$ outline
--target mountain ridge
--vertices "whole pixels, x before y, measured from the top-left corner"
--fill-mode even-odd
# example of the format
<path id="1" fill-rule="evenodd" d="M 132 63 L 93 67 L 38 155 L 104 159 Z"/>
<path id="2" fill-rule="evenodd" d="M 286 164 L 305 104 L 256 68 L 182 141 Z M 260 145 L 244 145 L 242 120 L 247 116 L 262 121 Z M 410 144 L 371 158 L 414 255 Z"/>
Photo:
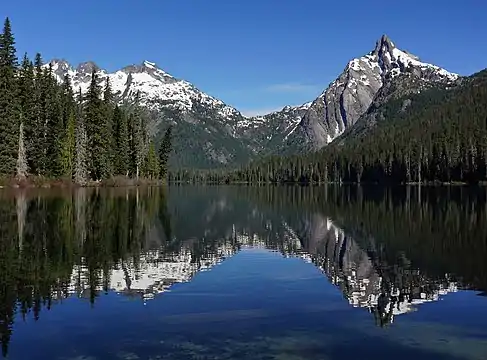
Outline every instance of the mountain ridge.
<path id="1" fill-rule="evenodd" d="M 379 106 L 381 101 L 406 93 L 404 87 L 389 85 L 408 78 L 419 81 L 407 81 L 418 86 L 407 91 L 414 92 L 430 86 L 441 86 L 455 83 L 461 76 L 429 63 L 422 62 L 419 57 L 407 51 L 400 50 L 387 35 L 382 35 L 369 53 L 349 60 L 341 74 L 325 88 L 317 98 L 298 106 L 284 106 L 281 110 L 258 116 L 245 116 L 236 108 L 215 97 L 204 92 L 188 81 L 177 78 L 163 70 L 154 62 L 145 60 L 138 64 L 130 64 L 112 72 L 102 69 L 93 61 L 82 62 L 75 67 L 64 59 L 54 59 L 49 62 L 52 66 L 53 72 L 60 82 L 66 73 L 71 76 L 73 88 L 85 92 L 88 88 L 92 70 L 96 68 L 101 82 L 109 79 L 116 98 L 120 101 L 133 101 L 136 94 L 140 93 L 140 104 L 153 111 L 155 134 L 161 133 L 161 129 L 170 124 L 175 126 L 178 140 L 189 138 L 196 141 L 193 145 L 187 141 L 176 148 L 181 152 L 171 164 L 177 167 L 199 167 L 206 168 L 237 165 L 254 159 L 260 156 L 297 154 L 322 148 L 339 137 L 365 115 L 372 105 Z M 185 146 L 193 147 L 189 151 Z M 199 158 L 196 163 L 193 158 Z"/>

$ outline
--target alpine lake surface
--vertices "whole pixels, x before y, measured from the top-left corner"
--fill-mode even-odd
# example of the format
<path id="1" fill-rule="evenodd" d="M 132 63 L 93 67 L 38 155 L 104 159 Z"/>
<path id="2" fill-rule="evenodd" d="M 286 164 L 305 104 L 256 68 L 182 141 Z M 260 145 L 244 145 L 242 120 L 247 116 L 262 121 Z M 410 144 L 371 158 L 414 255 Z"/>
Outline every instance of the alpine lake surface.
<path id="1" fill-rule="evenodd" d="M 15 360 L 48 359 L 77 360 L 114 359 L 406 359 L 487 359 L 487 188 L 454 187 L 274 186 L 174 186 L 169 187 L 56 190 L 0 190 L 0 338 L 3 358 Z"/>

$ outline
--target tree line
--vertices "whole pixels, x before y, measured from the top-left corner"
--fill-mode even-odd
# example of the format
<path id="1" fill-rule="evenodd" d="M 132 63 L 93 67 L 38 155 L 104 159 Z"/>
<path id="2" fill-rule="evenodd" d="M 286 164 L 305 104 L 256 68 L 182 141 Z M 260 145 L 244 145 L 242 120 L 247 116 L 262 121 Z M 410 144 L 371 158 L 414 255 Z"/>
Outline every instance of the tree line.
<path id="1" fill-rule="evenodd" d="M 376 125 L 361 132 L 354 133 L 327 146 L 318 152 L 284 157 L 273 156 L 261 159 L 235 169 L 208 171 L 179 170 L 171 173 L 169 180 L 174 182 L 245 183 L 372 183 L 388 184 L 421 183 L 477 183 L 487 181 L 487 69 L 463 80 L 462 84 L 450 89 L 441 89 L 435 88 L 410 96 L 411 104 L 404 109 L 404 98 L 387 102 L 381 109 L 383 121 L 379 119 Z"/>
<path id="2" fill-rule="evenodd" d="M 10 20 L 6 18 L 0 40 L 0 178 L 21 180 L 32 179 L 62 179 L 84 185 L 91 181 L 107 180 L 114 177 L 158 180 L 166 177 L 168 159 L 171 149 L 171 126 L 167 129 L 158 152 L 148 129 L 149 115 L 139 104 L 139 93 L 135 97 L 135 101 L 119 104 L 111 88 L 108 77 L 103 83 L 96 69 L 92 70 L 90 85 L 85 94 L 81 93 L 81 88 L 75 95 L 69 74 L 65 75 L 61 84 L 57 81 L 51 64 L 45 65 L 39 52 L 33 61 L 25 54 L 19 65 Z"/>

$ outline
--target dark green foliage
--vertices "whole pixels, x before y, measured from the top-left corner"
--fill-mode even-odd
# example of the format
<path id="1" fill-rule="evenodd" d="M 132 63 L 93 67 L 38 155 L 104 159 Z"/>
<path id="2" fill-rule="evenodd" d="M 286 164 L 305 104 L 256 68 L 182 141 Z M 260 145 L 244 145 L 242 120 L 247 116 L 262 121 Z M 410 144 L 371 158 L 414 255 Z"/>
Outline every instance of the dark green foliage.
<path id="1" fill-rule="evenodd" d="M 7 18 L 4 24 L 3 32 L 0 36 L 0 176 L 13 176 L 16 170 L 16 166 L 18 145 L 18 134 L 20 123 L 20 108 L 18 100 L 18 81 L 16 80 L 17 68 L 17 61 L 14 37 L 13 36 L 9 19 Z"/>
<path id="2" fill-rule="evenodd" d="M 51 64 L 44 66 L 40 53 L 35 55 L 34 65 L 25 54 L 22 64 L 18 66 L 10 23 L 7 18 L 0 40 L 0 177 L 12 177 L 16 175 L 21 178 L 31 175 L 53 178 L 67 178 L 83 185 L 90 180 L 104 180 L 116 175 L 157 179 L 159 172 L 158 160 L 148 132 L 149 114 L 144 112 L 138 105 L 138 96 L 134 104 L 118 105 L 107 79 L 103 89 L 99 83 L 99 74 L 93 69 L 90 87 L 85 95 L 81 95 L 81 89 L 75 100 L 70 77 L 66 75 L 61 84 L 57 83 Z"/>
<path id="3" fill-rule="evenodd" d="M 115 175 L 121 175 L 125 176 L 128 175 L 129 163 L 129 137 L 127 119 L 127 114 L 122 111 L 117 105 L 113 110 L 113 115 L 114 137 L 115 152 L 114 161 L 114 167 Z"/>
<path id="4" fill-rule="evenodd" d="M 44 90 L 43 88 L 44 104 L 43 112 L 44 118 L 45 130 L 46 152 L 45 161 L 42 168 L 45 174 L 51 177 L 58 177 L 62 175 L 62 159 L 61 157 L 62 143 L 65 133 L 63 118 L 60 87 L 59 87 L 54 78 L 52 72 L 52 66 L 51 65 L 44 71 L 43 80 Z"/>
<path id="5" fill-rule="evenodd" d="M 169 126 L 165 133 L 158 152 L 159 157 L 160 175 L 161 178 L 165 178 L 167 174 L 167 167 L 169 155 L 172 149 L 172 126 Z"/>
<path id="6" fill-rule="evenodd" d="M 105 125 L 103 119 L 103 103 L 101 97 L 101 89 L 98 83 L 98 74 L 94 68 L 92 72 L 90 86 L 85 97 L 84 106 L 84 113 L 86 126 L 86 130 L 88 135 L 88 159 L 89 167 L 91 170 L 91 179 L 100 180 L 108 177 L 109 173 L 108 160 Z"/>
<path id="7" fill-rule="evenodd" d="M 304 183 L 345 182 L 378 183 L 451 183 L 455 182 L 474 183 L 487 181 L 487 76 L 482 72 L 464 81 L 462 85 L 449 89 L 432 89 L 407 97 L 412 102 L 405 110 L 401 110 L 404 99 L 395 99 L 388 102 L 380 109 L 383 120 L 378 121 L 374 126 L 357 122 L 356 130 L 348 132 L 346 137 L 329 145 L 318 152 L 301 156 L 273 157 L 265 158 L 234 171 L 198 173 L 192 176 L 180 171 L 171 175 L 170 180 L 183 181 Z"/>

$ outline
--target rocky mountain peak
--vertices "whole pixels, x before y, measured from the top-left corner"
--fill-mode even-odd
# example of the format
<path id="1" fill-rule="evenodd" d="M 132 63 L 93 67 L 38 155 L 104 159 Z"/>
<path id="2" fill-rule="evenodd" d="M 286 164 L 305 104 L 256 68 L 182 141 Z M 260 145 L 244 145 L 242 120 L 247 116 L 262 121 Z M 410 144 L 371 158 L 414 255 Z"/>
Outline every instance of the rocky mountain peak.
<path id="1" fill-rule="evenodd" d="M 411 84 L 419 84 L 422 89 L 428 84 L 450 84 L 455 82 L 459 76 L 435 65 L 420 61 L 418 57 L 398 48 L 387 35 L 382 35 L 375 45 L 374 49 L 366 55 L 352 59 L 338 77 L 313 103 L 303 117 L 301 124 L 306 142 L 314 149 L 318 149 L 331 142 L 340 135 L 348 128 L 354 125 L 357 121 L 369 108 L 379 91 L 390 82 L 399 79 L 399 81 L 407 80 Z M 405 86 L 393 86 L 386 89 L 405 89 Z M 383 98 L 389 98 L 389 93 Z M 416 92 L 422 90 L 415 88 Z"/>
<path id="2" fill-rule="evenodd" d="M 95 62 L 91 61 L 86 61 L 88 62 L 83 62 L 78 65 L 76 69 L 76 72 L 85 74 L 89 74 L 90 73 L 94 70 L 98 71 L 101 70 L 100 68 Z"/>
<path id="3" fill-rule="evenodd" d="M 377 40 L 375 48 L 372 52 L 373 55 L 381 56 L 379 55 L 382 54 L 386 52 L 392 53 L 392 49 L 396 48 L 394 44 L 391 40 L 386 34 L 383 34 L 379 40 Z"/>

